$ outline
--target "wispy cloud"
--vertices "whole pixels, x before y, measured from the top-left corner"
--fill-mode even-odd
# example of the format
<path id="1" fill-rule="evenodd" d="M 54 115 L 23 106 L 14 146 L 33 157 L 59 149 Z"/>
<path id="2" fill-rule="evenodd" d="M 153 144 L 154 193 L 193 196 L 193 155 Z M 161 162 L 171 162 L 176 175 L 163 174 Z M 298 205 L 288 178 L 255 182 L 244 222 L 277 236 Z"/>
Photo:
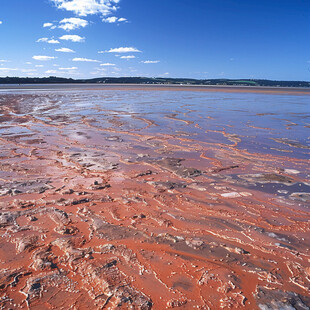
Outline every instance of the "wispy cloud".
<path id="1" fill-rule="evenodd" d="M 8 60 L 0 59 L 0 63 L 4 63 L 9 62 Z"/>
<path id="2" fill-rule="evenodd" d="M 58 40 L 46 38 L 44 37 L 45 38 L 41 38 L 36 41 L 37 42 L 45 42 L 51 44 L 59 44 L 60 42 Z"/>
<path id="3" fill-rule="evenodd" d="M 60 24 L 59 28 L 63 29 L 67 31 L 73 30 L 86 27 L 88 25 L 88 21 L 84 19 L 78 18 L 74 18 L 74 17 L 72 18 L 65 18 L 63 19 L 59 22 Z"/>
<path id="4" fill-rule="evenodd" d="M 43 61 L 48 61 L 54 59 L 58 58 L 57 57 L 51 56 L 44 56 L 40 55 L 36 55 L 32 57 L 34 60 Z"/>
<path id="5" fill-rule="evenodd" d="M 118 48 L 113 48 L 108 51 L 110 53 L 128 53 L 137 52 L 141 52 L 141 51 L 134 47 L 120 47 Z"/>
<path id="6" fill-rule="evenodd" d="M 127 53 L 137 52 L 141 52 L 141 51 L 134 47 L 120 47 L 118 48 L 111 48 L 110 50 L 104 51 L 98 51 L 98 53 Z"/>
<path id="7" fill-rule="evenodd" d="M 159 60 L 147 60 L 145 61 L 141 61 L 141 63 L 148 64 L 156 64 L 160 62 Z"/>
<path id="8" fill-rule="evenodd" d="M 19 70 L 23 73 L 35 72 L 38 70 L 34 69 L 21 69 Z"/>
<path id="9" fill-rule="evenodd" d="M 103 18 L 102 21 L 108 23 L 124 22 L 128 21 L 127 20 L 126 18 L 120 18 L 113 16 L 105 18 Z"/>
<path id="10" fill-rule="evenodd" d="M 48 22 L 43 24 L 43 28 L 50 28 L 54 26 L 53 23 L 50 23 Z"/>
<path id="11" fill-rule="evenodd" d="M 65 18 L 55 24 L 53 23 L 48 22 L 43 24 L 43 28 L 48 28 L 53 29 L 58 28 L 63 29 L 67 31 L 69 31 L 77 29 L 86 27 L 89 23 L 87 20 L 79 18 L 73 17 L 71 18 Z"/>
<path id="12" fill-rule="evenodd" d="M 67 68 L 60 67 L 59 70 L 69 71 L 72 70 L 76 70 L 79 68 L 75 67 L 71 67 Z"/>
<path id="13" fill-rule="evenodd" d="M 40 68 L 40 67 L 44 67 L 44 65 L 35 65 L 35 67 Z"/>
<path id="14" fill-rule="evenodd" d="M 46 42 L 50 39 L 47 38 L 40 38 L 35 42 Z"/>
<path id="15" fill-rule="evenodd" d="M 78 35 L 64 35 L 59 38 L 59 39 L 68 41 L 77 42 L 84 42 L 85 38 Z"/>
<path id="16" fill-rule="evenodd" d="M 56 49 L 54 50 L 58 52 L 71 53 L 75 53 L 75 51 L 71 49 L 67 48 L 58 48 L 60 49 Z"/>
<path id="17" fill-rule="evenodd" d="M 73 12 L 80 16 L 85 16 L 89 15 L 100 14 L 106 16 L 117 10 L 116 4 L 119 3 L 119 0 L 49 0 L 54 3 L 58 9 L 62 9 Z"/>
<path id="18" fill-rule="evenodd" d="M 115 64 L 111 63 L 104 63 L 100 64 L 100 66 L 115 66 Z"/>
<path id="19" fill-rule="evenodd" d="M 48 70 L 44 73 L 49 74 L 56 74 L 59 72 L 56 70 Z"/>
<path id="20" fill-rule="evenodd" d="M 124 59 L 132 59 L 137 58 L 135 56 L 131 55 L 127 56 L 122 56 L 119 58 Z"/>
<path id="21" fill-rule="evenodd" d="M 0 72 L 5 72 L 16 71 L 19 69 L 15 68 L 4 68 L 0 67 Z"/>
<path id="22" fill-rule="evenodd" d="M 100 62 L 99 60 L 95 60 L 86 58 L 73 58 L 72 61 L 81 62 L 93 62 L 100 63 Z"/>
<path id="23" fill-rule="evenodd" d="M 112 17 L 108 17 L 101 20 L 107 23 L 115 23 L 118 19 L 118 18 L 114 16 L 110 16 Z"/>

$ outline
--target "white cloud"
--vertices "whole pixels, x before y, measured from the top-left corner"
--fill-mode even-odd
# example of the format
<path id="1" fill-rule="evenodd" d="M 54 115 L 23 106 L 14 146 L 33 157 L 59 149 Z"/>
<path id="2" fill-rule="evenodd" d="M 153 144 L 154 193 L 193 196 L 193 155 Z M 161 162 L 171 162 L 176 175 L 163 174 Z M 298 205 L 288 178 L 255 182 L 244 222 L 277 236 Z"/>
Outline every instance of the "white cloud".
<path id="1" fill-rule="evenodd" d="M 21 69 L 20 71 L 24 73 L 35 72 L 38 70 L 34 69 Z"/>
<path id="2" fill-rule="evenodd" d="M 129 56 L 122 56 L 119 58 L 124 59 L 132 59 L 137 58 L 135 56 L 131 55 Z"/>
<path id="3" fill-rule="evenodd" d="M 56 70 L 48 70 L 44 73 L 49 74 L 56 74 L 59 72 Z"/>
<path id="4" fill-rule="evenodd" d="M 16 71 L 19 69 L 15 68 L 4 68 L 0 67 L 0 71 L 5 72 Z"/>
<path id="5" fill-rule="evenodd" d="M 71 70 L 76 70 L 79 68 L 75 67 L 71 67 L 69 68 L 59 68 L 59 70 L 66 70 L 64 71 Z"/>
<path id="6" fill-rule="evenodd" d="M 120 1 L 118 0 L 51 0 L 56 6 L 57 8 L 62 9 L 73 12 L 78 15 L 81 16 L 85 16 L 89 15 L 100 14 L 104 16 L 108 15 L 117 10 L 116 4 Z"/>
<path id="7" fill-rule="evenodd" d="M 96 60 L 84 58 L 73 58 L 72 61 L 81 62 L 95 62 L 97 63 L 101 61 L 97 60 Z"/>
<path id="8" fill-rule="evenodd" d="M 108 23 L 124 22 L 128 20 L 125 18 L 119 18 L 115 16 L 110 16 L 112 17 L 103 18 L 102 21 Z"/>
<path id="9" fill-rule="evenodd" d="M 128 53 L 137 52 L 141 52 L 141 51 L 134 47 L 121 47 L 117 48 L 112 48 L 106 52 L 113 53 Z M 98 53 L 103 53 L 102 51 Z"/>
<path id="10" fill-rule="evenodd" d="M 57 44 L 61 43 L 57 40 L 53 39 L 51 39 L 44 37 L 45 38 L 41 38 L 36 41 L 37 42 L 45 42 L 51 44 Z"/>
<path id="11" fill-rule="evenodd" d="M 59 26 L 57 26 L 52 23 L 44 23 L 42 27 L 47 28 L 54 29 L 58 27 L 67 31 L 73 30 L 86 27 L 89 23 L 87 20 L 79 18 L 73 17 L 71 18 L 65 18 L 60 21 L 59 22 Z"/>
<path id="12" fill-rule="evenodd" d="M 51 39 L 47 41 L 47 43 L 52 44 L 59 44 L 60 42 L 59 41 L 54 39 Z"/>
<path id="13" fill-rule="evenodd" d="M 31 57 L 35 60 L 44 61 L 53 60 L 51 59 L 55 59 L 58 57 L 50 56 L 45 56 L 37 55 L 39 56 L 35 56 Z"/>
<path id="14" fill-rule="evenodd" d="M 100 66 L 115 66 L 115 64 L 111 63 L 104 63 L 100 64 Z"/>
<path id="15" fill-rule="evenodd" d="M 29 62 L 26 62 L 26 64 L 31 65 L 33 63 Z"/>
<path id="16" fill-rule="evenodd" d="M 161 62 L 158 60 L 150 61 L 152 60 L 148 60 L 146 61 L 142 61 L 142 63 L 147 64 L 155 64 Z"/>
<path id="17" fill-rule="evenodd" d="M 4 22 L 0 21 L 0 25 Z"/>
<path id="18" fill-rule="evenodd" d="M 86 27 L 88 25 L 88 21 L 80 18 L 76 18 L 72 17 L 74 18 L 65 18 L 58 23 L 62 24 L 58 27 L 67 31 L 68 31 L 72 30 Z"/>
<path id="19" fill-rule="evenodd" d="M 9 62 L 8 60 L 0 59 L 0 63 L 4 63 Z"/>
<path id="20" fill-rule="evenodd" d="M 75 53 L 75 51 L 71 49 L 67 48 L 58 48 L 60 49 L 56 49 L 54 50 L 58 52 L 71 53 Z"/>
<path id="21" fill-rule="evenodd" d="M 43 26 L 45 28 L 54 26 L 53 25 L 53 23 L 44 23 Z"/>
<path id="22" fill-rule="evenodd" d="M 85 38 L 78 35 L 64 35 L 62 36 L 58 39 L 65 40 L 75 42 L 84 42 Z"/>
<path id="23" fill-rule="evenodd" d="M 50 39 L 46 38 L 41 38 L 36 41 L 37 42 L 46 42 Z"/>
<path id="24" fill-rule="evenodd" d="M 40 67 L 44 67 L 44 65 L 35 65 L 35 67 L 40 68 Z"/>
<path id="25" fill-rule="evenodd" d="M 110 16 L 112 17 L 108 17 L 101 20 L 107 23 L 115 23 L 118 19 L 118 18 L 114 16 Z"/>

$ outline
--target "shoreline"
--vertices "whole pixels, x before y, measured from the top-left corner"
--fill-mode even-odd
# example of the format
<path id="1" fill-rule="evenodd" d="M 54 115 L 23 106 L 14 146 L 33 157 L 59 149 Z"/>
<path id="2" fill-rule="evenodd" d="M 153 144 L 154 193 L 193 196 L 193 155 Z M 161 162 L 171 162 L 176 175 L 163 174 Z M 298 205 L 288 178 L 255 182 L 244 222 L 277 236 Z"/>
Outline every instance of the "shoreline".
<path id="1" fill-rule="evenodd" d="M 13 90 L 43 90 L 58 89 L 62 90 L 66 89 L 97 90 L 142 90 L 173 91 L 194 91 L 211 92 L 252 93 L 284 94 L 305 95 L 310 94 L 310 88 L 292 87 L 278 87 L 256 86 L 244 86 L 222 85 L 186 85 L 164 84 L 117 84 L 119 83 L 111 84 L 105 84 L 101 83 L 95 84 L 91 83 L 79 84 L 72 83 L 74 84 L 0 84 L 0 91 Z"/>

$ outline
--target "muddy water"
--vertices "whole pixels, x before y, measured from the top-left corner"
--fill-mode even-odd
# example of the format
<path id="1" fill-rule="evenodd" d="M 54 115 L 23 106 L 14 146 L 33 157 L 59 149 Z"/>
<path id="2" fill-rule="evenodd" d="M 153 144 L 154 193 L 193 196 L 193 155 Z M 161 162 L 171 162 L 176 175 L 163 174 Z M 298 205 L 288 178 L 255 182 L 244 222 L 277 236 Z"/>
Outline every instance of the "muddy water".
<path id="1" fill-rule="evenodd" d="M 310 180 L 309 160 L 310 96 L 307 92 L 230 89 L 218 89 L 127 87 L 70 87 L 36 86 L 35 89 L 0 89 L 0 309 L 171 309 L 309 309 L 310 248 L 309 232 Z"/>

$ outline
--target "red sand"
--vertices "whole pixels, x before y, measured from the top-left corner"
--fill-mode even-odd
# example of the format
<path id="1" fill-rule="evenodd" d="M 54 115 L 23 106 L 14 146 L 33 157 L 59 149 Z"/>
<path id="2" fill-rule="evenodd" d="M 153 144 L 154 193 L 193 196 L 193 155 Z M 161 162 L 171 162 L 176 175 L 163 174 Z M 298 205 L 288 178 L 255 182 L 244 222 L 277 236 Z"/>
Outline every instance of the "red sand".
<path id="1" fill-rule="evenodd" d="M 91 117 L 84 117 L 75 135 L 66 134 L 74 122 L 64 114 L 62 125 L 59 118 L 48 123 L 25 113 L 20 114 L 18 98 L 7 96 L 6 103 L 1 105 L 1 121 L 24 132 L 0 135 L 1 196 L 0 201 L 0 309 L 164 309 L 168 308 L 193 309 L 259 309 L 279 309 L 294 305 L 298 310 L 309 304 L 310 259 L 309 246 L 309 197 L 298 195 L 282 198 L 261 188 L 270 184 L 305 183 L 305 178 L 293 171 L 309 171 L 309 161 L 305 159 L 292 159 L 283 155 L 262 154 L 238 149 L 238 139 L 221 132 L 231 140 L 231 144 L 198 141 L 194 142 L 187 137 L 153 134 L 147 130 L 156 126 L 150 119 L 141 117 L 135 118 L 141 128 L 140 133 L 123 129 L 124 123 L 111 116 L 110 120 L 113 125 L 105 128 L 96 126 Z M 172 122 L 184 121 L 186 125 L 192 124 L 179 116 L 170 118 Z M 237 180 L 231 180 L 231 174 L 243 176 Z"/>

